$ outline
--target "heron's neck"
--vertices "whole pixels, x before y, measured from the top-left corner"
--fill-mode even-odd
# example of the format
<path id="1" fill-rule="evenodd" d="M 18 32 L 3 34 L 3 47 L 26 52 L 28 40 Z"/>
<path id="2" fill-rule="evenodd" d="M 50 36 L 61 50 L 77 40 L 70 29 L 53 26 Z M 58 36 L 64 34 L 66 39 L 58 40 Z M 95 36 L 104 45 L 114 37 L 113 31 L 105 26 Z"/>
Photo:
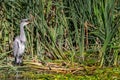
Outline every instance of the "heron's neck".
<path id="1" fill-rule="evenodd" d="M 26 38 L 24 28 L 25 27 L 20 25 L 20 40 L 24 42 L 26 42 Z"/>

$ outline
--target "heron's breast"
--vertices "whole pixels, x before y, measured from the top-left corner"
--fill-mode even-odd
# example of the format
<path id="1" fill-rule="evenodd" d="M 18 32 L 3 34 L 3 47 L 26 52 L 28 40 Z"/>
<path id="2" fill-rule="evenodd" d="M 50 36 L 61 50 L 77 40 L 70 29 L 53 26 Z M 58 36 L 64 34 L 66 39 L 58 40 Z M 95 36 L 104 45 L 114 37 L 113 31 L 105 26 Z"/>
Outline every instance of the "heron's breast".
<path id="1" fill-rule="evenodd" d="M 19 46 L 19 50 L 20 54 L 23 54 L 25 49 L 25 44 L 20 44 Z"/>

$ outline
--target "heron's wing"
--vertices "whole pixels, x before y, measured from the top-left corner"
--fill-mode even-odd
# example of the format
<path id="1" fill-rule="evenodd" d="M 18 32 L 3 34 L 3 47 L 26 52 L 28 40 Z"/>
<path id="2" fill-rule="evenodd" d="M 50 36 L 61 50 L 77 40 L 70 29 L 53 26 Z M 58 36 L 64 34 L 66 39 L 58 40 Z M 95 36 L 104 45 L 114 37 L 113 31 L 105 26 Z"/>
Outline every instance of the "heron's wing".
<path id="1" fill-rule="evenodd" d="M 13 44 L 13 55 L 16 56 L 17 56 L 19 47 L 19 41 L 15 40 Z"/>

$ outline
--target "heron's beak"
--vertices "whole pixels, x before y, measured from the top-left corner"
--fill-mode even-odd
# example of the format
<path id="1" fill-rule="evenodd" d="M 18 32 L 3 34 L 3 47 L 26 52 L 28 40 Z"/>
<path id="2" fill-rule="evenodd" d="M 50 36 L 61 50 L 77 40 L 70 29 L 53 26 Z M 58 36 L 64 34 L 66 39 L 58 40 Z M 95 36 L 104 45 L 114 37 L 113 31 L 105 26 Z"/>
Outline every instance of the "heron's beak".
<path id="1" fill-rule="evenodd" d="M 28 21 L 28 25 L 29 24 L 32 22 Z"/>
<path id="2" fill-rule="evenodd" d="M 28 20 L 27 23 L 30 24 L 31 22 L 32 21 Z"/>

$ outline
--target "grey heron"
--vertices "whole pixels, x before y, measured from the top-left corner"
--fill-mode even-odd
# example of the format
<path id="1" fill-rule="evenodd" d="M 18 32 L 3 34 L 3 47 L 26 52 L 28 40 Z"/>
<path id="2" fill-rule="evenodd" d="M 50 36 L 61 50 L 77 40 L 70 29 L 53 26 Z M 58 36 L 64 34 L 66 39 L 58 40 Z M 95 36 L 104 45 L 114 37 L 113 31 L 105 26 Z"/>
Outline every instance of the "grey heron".
<path id="1" fill-rule="evenodd" d="M 13 43 L 13 55 L 15 59 L 14 64 L 17 65 L 21 65 L 22 63 L 22 57 L 25 50 L 26 36 L 25 35 L 24 26 L 25 26 L 30 23 L 29 19 L 22 19 L 20 25 L 20 35 L 16 37 Z"/>

